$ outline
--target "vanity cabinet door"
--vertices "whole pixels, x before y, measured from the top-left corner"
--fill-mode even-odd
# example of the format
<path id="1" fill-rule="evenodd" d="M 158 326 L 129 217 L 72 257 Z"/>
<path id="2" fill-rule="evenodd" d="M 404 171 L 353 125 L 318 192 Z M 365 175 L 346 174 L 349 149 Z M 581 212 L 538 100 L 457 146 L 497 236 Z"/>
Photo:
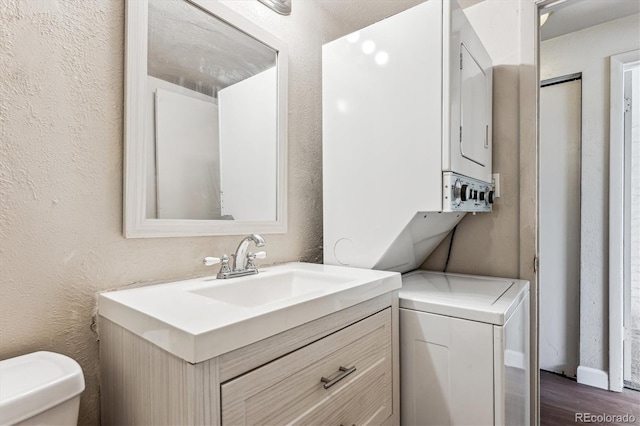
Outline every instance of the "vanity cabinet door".
<path id="1" fill-rule="evenodd" d="M 391 338 L 391 308 L 382 311 L 337 332 L 222 385 L 221 390 L 222 425 L 280 425 L 284 424 L 303 425 L 371 425 L 384 423 L 392 414 L 392 361 Z"/>

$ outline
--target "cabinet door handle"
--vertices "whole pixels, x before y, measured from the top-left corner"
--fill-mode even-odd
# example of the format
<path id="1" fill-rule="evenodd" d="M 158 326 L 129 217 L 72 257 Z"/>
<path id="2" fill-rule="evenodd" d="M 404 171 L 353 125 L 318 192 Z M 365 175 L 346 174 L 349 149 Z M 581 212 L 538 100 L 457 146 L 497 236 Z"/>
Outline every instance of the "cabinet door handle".
<path id="1" fill-rule="evenodd" d="M 326 377 L 321 377 L 321 382 L 325 384 L 323 385 L 324 389 L 328 389 L 332 386 L 352 373 L 356 371 L 356 367 L 355 366 L 348 368 L 340 366 L 339 369 L 340 373 L 332 379 L 324 378 Z"/>

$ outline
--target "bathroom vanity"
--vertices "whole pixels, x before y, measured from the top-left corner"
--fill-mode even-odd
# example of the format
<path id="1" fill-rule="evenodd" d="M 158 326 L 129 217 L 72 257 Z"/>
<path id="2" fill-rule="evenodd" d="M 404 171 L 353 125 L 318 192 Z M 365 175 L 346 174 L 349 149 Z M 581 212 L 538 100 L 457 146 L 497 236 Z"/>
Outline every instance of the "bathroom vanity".
<path id="1" fill-rule="evenodd" d="M 321 265 L 294 263 L 265 269 L 257 275 L 229 280 L 215 280 L 210 277 L 99 294 L 98 298 L 100 347 L 102 424 L 168 424 L 247 425 L 276 424 L 399 425 L 398 310 L 397 290 L 401 284 L 398 273 Z"/>

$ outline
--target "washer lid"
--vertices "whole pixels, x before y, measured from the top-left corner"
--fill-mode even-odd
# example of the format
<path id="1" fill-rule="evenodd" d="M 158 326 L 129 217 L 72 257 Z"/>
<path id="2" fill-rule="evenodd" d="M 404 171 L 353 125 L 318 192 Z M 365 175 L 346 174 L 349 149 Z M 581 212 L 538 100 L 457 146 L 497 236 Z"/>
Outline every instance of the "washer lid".
<path id="1" fill-rule="evenodd" d="M 49 352 L 36 352 L 5 360 L 0 361 L 0 424 L 14 424 L 41 413 L 78 395 L 84 390 L 85 385 L 81 368 L 75 360 L 60 354 Z"/>
<path id="2" fill-rule="evenodd" d="M 442 273 L 423 271 L 415 271 L 402 276 L 403 286 L 399 293 L 400 307 L 415 310 L 499 325 L 504 325 L 521 300 L 526 297 L 529 285 L 527 281 Z"/>

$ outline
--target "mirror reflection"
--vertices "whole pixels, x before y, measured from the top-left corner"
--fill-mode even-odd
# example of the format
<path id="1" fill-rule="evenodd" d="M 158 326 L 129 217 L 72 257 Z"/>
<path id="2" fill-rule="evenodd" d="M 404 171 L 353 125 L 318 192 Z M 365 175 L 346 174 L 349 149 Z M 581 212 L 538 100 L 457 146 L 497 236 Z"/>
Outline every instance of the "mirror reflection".
<path id="1" fill-rule="evenodd" d="M 277 220 L 277 160 L 278 150 L 277 51 L 185 0 L 148 0 L 148 41 L 146 91 L 146 217 L 150 219 L 183 219 L 261 221 Z"/>

